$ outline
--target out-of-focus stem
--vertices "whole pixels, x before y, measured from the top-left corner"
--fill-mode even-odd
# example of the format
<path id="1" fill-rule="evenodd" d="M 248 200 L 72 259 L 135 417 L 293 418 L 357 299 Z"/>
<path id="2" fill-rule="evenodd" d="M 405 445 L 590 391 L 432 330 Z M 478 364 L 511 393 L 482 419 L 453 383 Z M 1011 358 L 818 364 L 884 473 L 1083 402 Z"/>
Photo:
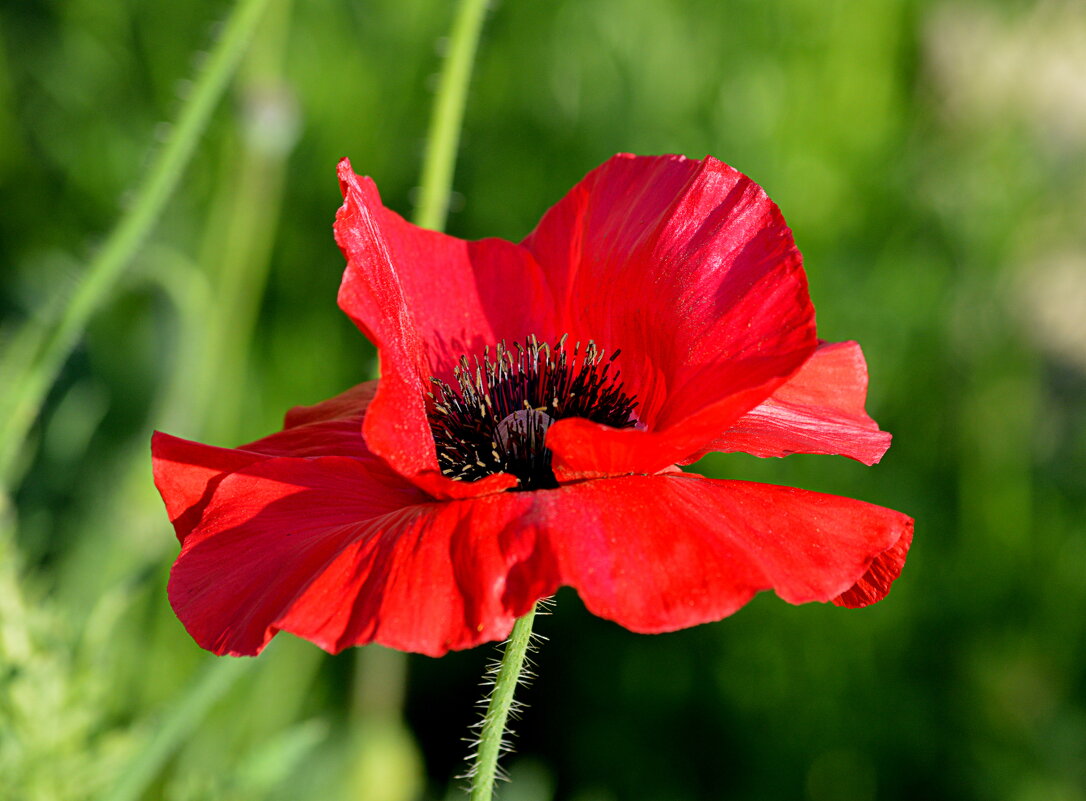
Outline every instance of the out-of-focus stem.
<path id="1" fill-rule="evenodd" d="M 214 294 L 206 319 L 208 344 L 199 371 L 199 390 L 194 399 L 192 386 L 186 392 L 190 406 L 195 399 L 205 415 L 198 422 L 202 437 L 225 442 L 237 442 L 239 421 L 253 417 L 242 412 L 248 400 L 250 353 L 261 303 L 264 298 L 283 195 L 283 182 L 287 160 L 295 142 L 299 125 L 296 101 L 282 74 L 291 15 L 291 3 L 279 0 L 269 12 L 258 41 L 241 67 L 237 82 L 241 103 L 241 148 L 231 142 L 222 160 L 220 196 L 211 213 L 201 261 L 208 270 Z"/>
<path id="2" fill-rule="evenodd" d="M 419 226 L 443 231 L 446 222 L 450 195 L 467 94 L 479 38 L 486 12 L 487 0 L 461 0 L 449 39 L 449 46 L 434 102 L 424 158 L 418 204 L 413 218 Z"/>
<path id="3" fill-rule="evenodd" d="M 461 0 L 450 33 L 449 44 L 433 105 L 420 180 L 420 194 L 414 217 L 415 224 L 440 231 L 444 229 L 468 89 L 479 38 L 487 7 L 487 0 Z M 407 668 L 406 654 L 371 646 L 358 650 L 353 707 L 360 718 L 370 716 L 385 718 L 399 714 L 403 701 L 403 689 Z"/>

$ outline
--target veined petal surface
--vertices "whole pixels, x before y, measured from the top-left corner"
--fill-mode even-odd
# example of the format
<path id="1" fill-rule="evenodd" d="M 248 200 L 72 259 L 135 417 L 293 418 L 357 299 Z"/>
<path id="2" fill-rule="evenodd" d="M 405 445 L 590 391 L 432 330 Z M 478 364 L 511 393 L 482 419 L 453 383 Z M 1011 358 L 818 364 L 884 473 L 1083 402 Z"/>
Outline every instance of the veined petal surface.
<path id="1" fill-rule="evenodd" d="M 199 645 L 216 653 L 257 654 L 278 630 L 290 631 L 332 652 L 368 641 L 435 656 L 506 636 L 517 616 L 526 612 L 538 595 L 520 590 L 520 603 L 507 603 L 508 583 L 520 556 L 519 520 L 530 502 L 526 496 L 503 494 L 467 501 L 437 502 L 392 471 L 374 471 L 371 464 L 341 457 L 320 457 L 313 459 L 273 458 L 234 472 L 219 482 L 199 524 L 187 536 L 170 578 L 169 597 L 178 616 Z"/>
<path id="2" fill-rule="evenodd" d="M 626 389 L 638 397 L 639 430 L 614 431 L 576 421 L 559 421 L 548 434 L 557 469 L 570 477 L 656 471 L 674 462 L 687 463 L 746 412 L 758 405 L 801 367 L 816 347 L 814 317 L 800 255 L 779 210 L 755 182 L 714 158 L 694 161 L 677 156 L 641 157 L 620 154 L 590 173 L 544 216 L 537 229 L 523 242 L 540 264 L 561 306 L 560 317 L 571 337 L 622 349 L 620 364 Z"/>
<path id="3" fill-rule="evenodd" d="M 798 373 L 782 385 L 765 401 L 738 420 L 709 450 L 728 452 L 740 451 L 763 457 L 787 455 L 793 453 L 829 454 L 847 456 L 868 465 L 876 464 L 890 446 L 891 434 L 880 430 L 876 422 L 867 415 L 865 408 L 868 380 L 866 363 L 860 346 L 854 342 L 822 343 Z"/>
<path id="4" fill-rule="evenodd" d="M 591 612 L 635 631 L 656 634 L 722 618 L 736 611 L 757 592 L 770 589 L 790 604 L 833 600 L 844 594 L 846 602 L 862 593 L 869 603 L 885 595 L 899 572 L 912 535 L 912 520 L 898 512 L 855 500 L 774 485 L 707 479 L 687 473 L 584 481 L 539 496 L 561 583 L 574 586 Z M 880 556 L 897 548 L 901 559 L 882 559 L 878 577 L 868 573 Z M 849 596 L 858 582 L 868 582 Z"/>
<path id="5" fill-rule="evenodd" d="M 638 632 L 663 632 L 718 619 L 736 611 L 758 591 L 772 589 L 790 603 L 833 600 L 842 605 L 864 605 L 885 595 L 897 574 L 911 538 L 911 520 L 898 513 L 853 500 L 749 482 L 716 481 L 683 474 L 588 481 L 530 493 L 502 493 L 458 501 L 435 502 L 391 471 L 370 472 L 366 463 L 340 456 L 305 459 L 273 458 L 235 471 L 219 482 L 198 523 L 187 536 L 171 577 L 170 598 L 178 615 L 201 646 L 219 653 L 256 654 L 278 630 L 289 630 L 331 651 L 369 642 L 434 655 L 506 636 L 515 618 L 563 584 L 575 587 L 590 611 Z"/>

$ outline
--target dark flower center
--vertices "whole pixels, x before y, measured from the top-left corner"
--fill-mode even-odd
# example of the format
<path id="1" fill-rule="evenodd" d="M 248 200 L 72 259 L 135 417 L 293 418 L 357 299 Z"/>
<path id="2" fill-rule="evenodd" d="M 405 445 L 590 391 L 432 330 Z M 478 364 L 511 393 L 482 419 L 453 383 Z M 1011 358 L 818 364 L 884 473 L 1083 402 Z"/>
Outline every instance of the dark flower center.
<path id="1" fill-rule="evenodd" d="M 532 335 L 508 348 L 503 341 L 495 347 L 492 360 L 489 346 L 481 358 L 462 356 L 453 372 L 458 389 L 437 378 L 431 378 L 435 391 L 428 393 L 428 417 L 443 475 L 470 482 L 503 471 L 519 478 L 519 490 L 553 488 L 559 486 L 551 467 L 552 454 L 544 445 L 546 432 L 555 421 L 575 416 L 617 428 L 629 428 L 637 424 L 633 412 L 638 402 L 622 390 L 619 370 L 611 368 L 620 351 L 616 350 L 608 356 L 591 341 L 582 349 L 579 341 L 570 353 L 563 335 L 552 347 Z"/>

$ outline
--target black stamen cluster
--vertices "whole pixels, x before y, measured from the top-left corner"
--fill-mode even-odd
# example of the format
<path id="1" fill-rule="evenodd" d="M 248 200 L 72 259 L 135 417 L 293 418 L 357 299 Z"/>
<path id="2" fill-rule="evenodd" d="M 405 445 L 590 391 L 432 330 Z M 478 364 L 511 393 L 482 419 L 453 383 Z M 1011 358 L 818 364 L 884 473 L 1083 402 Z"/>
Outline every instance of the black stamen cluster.
<path id="1" fill-rule="evenodd" d="M 509 348 L 502 342 L 495 347 L 493 360 L 488 346 L 481 359 L 462 356 L 453 372 L 458 390 L 438 378 L 430 378 L 435 390 L 428 394 L 429 421 L 442 473 L 456 480 L 473 481 L 503 471 L 518 477 L 520 490 L 551 488 L 559 486 L 551 468 L 551 453 L 544 445 L 546 431 L 555 420 L 572 417 L 581 417 L 616 428 L 628 428 L 636 424 L 632 413 L 638 402 L 622 391 L 619 369 L 610 370 L 620 350 L 615 350 L 609 357 L 590 340 L 583 349 L 578 341 L 571 354 L 567 349 L 565 334 L 553 346 L 541 342 L 533 335 Z"/>

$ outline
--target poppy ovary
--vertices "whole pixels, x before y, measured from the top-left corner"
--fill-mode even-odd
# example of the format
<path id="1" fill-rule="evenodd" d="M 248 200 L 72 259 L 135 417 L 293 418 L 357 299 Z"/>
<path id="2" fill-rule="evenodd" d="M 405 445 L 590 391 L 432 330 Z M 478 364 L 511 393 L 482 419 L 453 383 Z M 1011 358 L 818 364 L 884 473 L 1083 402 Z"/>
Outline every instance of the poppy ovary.
<path id="1" fill-rule="evenodd" d="M 456 480 L 475 481 L 502 471 L 513 475 L 520 481 L 515 490 L 549 489 L 559 485 L 552 469 L 552 453 L 545 445 L 546 432 L 555 421 L 576 416 L 619 429 L 636 426 L 636 398 L 623 391 L 619 369 L 612 369 L 620 351 L 616 349 L 609 356 L 590 339 L 583 349 L 579 341 L 570 353 L 565 334 L 551 345 L 531 334 L 510 348 L 503 342 L 484 349 L 482 357 L 462 355 L 452 371 L 457 387 L 432 376 L 433 392 L 427 392 L 427 411 L 441 473 Z"/>

